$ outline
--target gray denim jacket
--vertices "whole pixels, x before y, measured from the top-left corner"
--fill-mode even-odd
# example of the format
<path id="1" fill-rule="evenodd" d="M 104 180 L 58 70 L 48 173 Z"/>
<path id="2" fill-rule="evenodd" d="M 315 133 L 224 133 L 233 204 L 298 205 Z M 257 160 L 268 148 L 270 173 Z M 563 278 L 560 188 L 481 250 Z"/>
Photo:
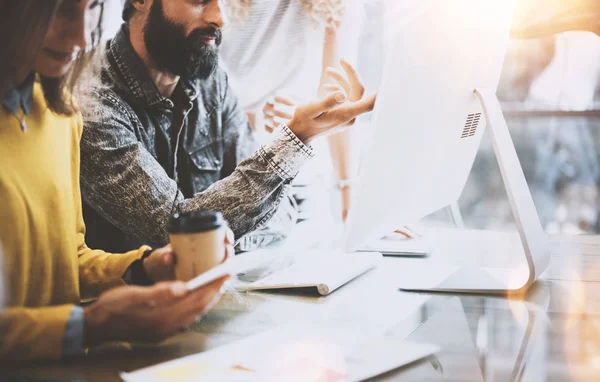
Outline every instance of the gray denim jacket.
<path id="1" fill-rule="evenodd" d="M 87 231 L 86 239 L 89 246 L 115 252 L 122 252 L 143 243 L 155 246 L 165 245 L 168 241 L 167 226 L 173 211 L 215 210 L 222 212 L 238 238 L 237 244 L 241 250 L 249 250 L 283 238 L 295 223 L 297 214 L 293 200 L 288 194 L 291 182 L 304 162 L 313 155 L 311 148 L 305 145 L 285 126 L 275 133 L 271 142 L 257 150 L 246 116 L 229 87 L 226 73 L 219 69 L 208 79 L 193 81 L 181 79 L 175 92 L 183 98 L 185 107 L 176 107 L 171 99 L 162 96 L 149 76 L 144 65 L 131 46 L 127 26 L 123 26 L 115 38 L 108 42 L 101 76 L 103 85 L 91 88 L 93 102 L 84 102 L 83 112 L 85 124 L 81 144 L 81 185 Z M 176 171 L 174 160 L 177 133 L 179 136 L 179 152 Z"/>

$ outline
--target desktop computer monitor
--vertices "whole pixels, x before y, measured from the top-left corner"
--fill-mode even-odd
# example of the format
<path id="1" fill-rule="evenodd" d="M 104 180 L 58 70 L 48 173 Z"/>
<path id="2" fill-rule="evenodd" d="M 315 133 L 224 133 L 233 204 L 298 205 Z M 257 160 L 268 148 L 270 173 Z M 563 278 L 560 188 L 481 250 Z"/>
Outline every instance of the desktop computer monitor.
<path id="1" fill-rule="evenodd" d="M 512 289 L 529 286 L 548 265 L 544 235 L 495 94 L 500 78 L 508 42 L 515 0 L 420 0 L 413 1 L 386 2 L 391 30 L 389 37 L 383 75 L 372 124 L 373 134 L 361 159 L 358 176 L 344 237 L 345 250 L 353 250 L 402 226 L 414 222 L 435 211 L 457 201 L 467 181 L 487 123 L 496 125 L 490 131 L 510 200 L 525 247 L 528 266 L 524 281 Z M 489 291 L 510 289 L 503 280 L 488 288 L 485 280 L 479 277 L 475 285 L 447 286 L 438 290 L 446 291 L 479 289 Z M 430 290 L 428 284 L 415 289 Z M 533 267 L 537 257 L 538 267 Z"/>
<path id="2" fill-rule="evenodd" d="M 389 38 L 383 75 L 372 125 L 373 135 L 368 143 L 360 163 L 359 176 L 348 221 L 346 243 L 351 248 L 382 236 L 397 228 L 415 221 L 458 200 L 472 167 L 486 123 L 480 102 L 473 90 L 479 87 L 497 89 L 508 41 L 513 9 L 511 0 L 421 0 L 417 2 L 386 2 L 397 19 Z"/>

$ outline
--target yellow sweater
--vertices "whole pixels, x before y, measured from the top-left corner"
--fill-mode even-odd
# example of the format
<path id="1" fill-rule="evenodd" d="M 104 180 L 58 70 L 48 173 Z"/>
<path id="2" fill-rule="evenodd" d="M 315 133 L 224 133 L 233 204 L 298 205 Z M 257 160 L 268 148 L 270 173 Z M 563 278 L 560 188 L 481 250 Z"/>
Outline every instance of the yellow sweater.
<path id="1" fill-rule="evenodd" d="M 124 254 L 116 255 L 90 249 L 85 245 L 79 185 L 79 172 L 80 158 L 79 143 L 82 131 L 82 116 L 62 117 L 51 112 L 47 107 L 40 84 L 34 86 L 32 110 L 27 118 L 28 131 L 23 133 L 18 119 L 0 105 L 0 260 L 3 264 L 4 287 L 7 305 L 0 315 L 0 359 L 56 359 L 61 358 L 65 327 L 73 306 L 83 299 L 95 297 L 107 289 L 124 284 L 122 276 L 132 262 L 141 257 L 146 247 Z"/>

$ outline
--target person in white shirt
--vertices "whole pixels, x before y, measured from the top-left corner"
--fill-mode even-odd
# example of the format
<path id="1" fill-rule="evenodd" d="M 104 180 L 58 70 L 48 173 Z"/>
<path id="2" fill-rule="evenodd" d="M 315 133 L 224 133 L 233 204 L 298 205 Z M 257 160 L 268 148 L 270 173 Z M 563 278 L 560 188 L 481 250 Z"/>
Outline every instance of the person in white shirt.
<path id="1" fill-rule="evenodd" d="M 295 106 L 321 96 L 336 88 L 335 81 L 339 76 L 335 71 L 327 70 L 328 66 L 339 68 L 341 58 L 353 64 L 355 60 L 360 28 L 361 0 L 231 0 L 227 3 L 230 25 L 225 31 L 220 53 L 221 65 L 225 68 L 232 86 L 242 107 L 246 110 L 252 125 L 259 136 L 290 119 Z M 345 131 L 327 138 L 336 187 L 339 191 L 341 203 L 341 218 L 345 220 L 350 204 L 350 188 L 354 170 L 351 132 Z M 323 162 L 315 162 L 320 168 L 307 169 L 304 175 L 314 179 L 302 180 L 308 183 L 314 180 L 315 172 L 323 172 Z"/>

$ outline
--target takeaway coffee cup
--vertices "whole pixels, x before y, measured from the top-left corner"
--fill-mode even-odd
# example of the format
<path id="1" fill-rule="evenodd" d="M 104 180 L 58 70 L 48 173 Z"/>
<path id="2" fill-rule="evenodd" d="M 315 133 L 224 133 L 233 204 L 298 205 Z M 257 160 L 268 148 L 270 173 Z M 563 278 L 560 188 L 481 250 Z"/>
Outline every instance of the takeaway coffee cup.
<path id="1" fill-rule="evenodd" d="M 175 274 L 177 279 L 186 282 L 214 267 L 223 261 L 225 254 L 225 237 L 226 223 L 221 213 L 212 211 L 197 211 L 186 213 L 176 213 L 171 219 L 169 226 L 169 232 L 172 248 L 176 255 Z"/>

